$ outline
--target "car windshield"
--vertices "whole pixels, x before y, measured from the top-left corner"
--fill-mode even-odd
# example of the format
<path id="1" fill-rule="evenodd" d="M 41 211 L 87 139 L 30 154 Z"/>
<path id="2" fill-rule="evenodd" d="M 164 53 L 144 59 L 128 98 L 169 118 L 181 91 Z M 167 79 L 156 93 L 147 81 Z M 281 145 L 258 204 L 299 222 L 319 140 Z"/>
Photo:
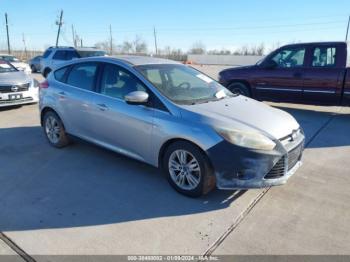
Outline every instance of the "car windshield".
<path id="1" fill-rule="evenodd" d="M 4 60 L 0 60 L 0 73 L 4 73 L 13 72 L 19 71 L 18 70 L 6 61 Z"/>
<path id="2" fill-rule="evenodd" d="M 230 91 L 209 77 L 194 69 L 185 65 L 169 64 L 158 64 L 154 65 L 148 65 L 136 66 L 135 68 L 140 72 L 163 94 L 168 98 L 178 104 L 188 104 L 205 103 L 211 101 L 215 101 L 234 96 Z"/>
<path id="3" fill-rule="evenodd" d="M 107 53 L 104 51 L 99 50 L 85 51 L 79 51 L 78 49 L 78 52 L 81 57 L 81 58 L 88 57 L 101 56 L 105 56 Z"/>
<path id="4" fill-rule="evenodd" d="M 8 62 L 19 62 L 19 59 L 15 58 L 17 57 L 11 56 L 3 56 L 2 59 Z"/>

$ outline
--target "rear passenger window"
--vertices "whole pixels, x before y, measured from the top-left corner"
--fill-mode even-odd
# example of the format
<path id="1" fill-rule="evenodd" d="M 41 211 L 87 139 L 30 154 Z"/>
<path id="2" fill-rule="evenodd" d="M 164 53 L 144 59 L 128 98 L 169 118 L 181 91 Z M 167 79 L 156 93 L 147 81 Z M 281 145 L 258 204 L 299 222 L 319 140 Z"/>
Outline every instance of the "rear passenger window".
<path id="1" fill-rule="evenodd" d="M 336 48 L 334 47 L 318 47 L 320 48 L 315 48 L 313 56 L 313 61 L 312 66 L 315 67 L 332 67 L 336 65 Z"/>
<path id="2" fill-rule="evenodd" d="M 54 54 L 53 59 L 58 60 L 65 60 L 65 51 L 58 51 Z"/>
<path id="3" fill-rule="evenodd" d="M 54 72 L 55 79 L 60 82 L 64 82 L 64 77 L 66 72 L 68 68 L 69 67 L 66 67 L 59 69 Z"/>
<path id="4" fill-rule="evenodd" d="M 67 78 L 67 84 L 72 86 L 91 91 L 94 90 L 94 81 L 97 69 L 97 64 L 95 63 L 84 63 L 82 64 L 78 64 L 73 67 L 69 74 Z"/>

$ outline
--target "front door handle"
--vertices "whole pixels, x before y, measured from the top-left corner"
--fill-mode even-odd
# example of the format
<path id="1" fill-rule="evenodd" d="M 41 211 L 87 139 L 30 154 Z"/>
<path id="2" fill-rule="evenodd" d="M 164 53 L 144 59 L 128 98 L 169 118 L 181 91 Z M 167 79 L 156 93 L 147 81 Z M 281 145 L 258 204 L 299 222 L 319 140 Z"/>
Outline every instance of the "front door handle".
<path id="1" fill-rule="evenodd" d="M 102 103 L 101 104 L 97 104 L 98 108 L 102 111 L 104 111 L 108 110 L 108 106 Z"/>

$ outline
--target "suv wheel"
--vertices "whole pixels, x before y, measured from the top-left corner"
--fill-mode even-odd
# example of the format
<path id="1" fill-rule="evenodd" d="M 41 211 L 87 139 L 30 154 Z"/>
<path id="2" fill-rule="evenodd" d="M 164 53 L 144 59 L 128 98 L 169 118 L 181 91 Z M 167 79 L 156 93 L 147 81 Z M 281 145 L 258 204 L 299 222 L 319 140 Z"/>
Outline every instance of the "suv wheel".
<path id="1" fill-rule="evenodd" d="M 211 167 L 209 161 L 199 148 L 192 144 L 187 142 L 177 142 L 170 145 L 165 152 L 163 160 L 163 168 L 169 182 L 174 189 L 184 195 L 191 197 L 198 197 L 211 191 L 215 185 L 215 178 Z"/>
<path id="2" fill-rule="evenodd" d="M 34 65 L 31 65 L 31 72 L 33 73 L 37 72 L 37 71 Z"/>
<path id="3" fill-rule="evenodd" d="M 43 120 L 43 126 L 44 132 L 50 144 L 55 147 L 60 148 L 67 146 L 69 144 L 69 140 L 64 128 L 64 126 L 62 122 L 56 113 L 50 111 L 46 113 L 45 114 Z"/>
<path id="4" fill-rule="evenodd" d="M 239 82 L 234 82 L 229 85 L 228 88 L 232 93 L 242 95 L 247 97 L 251 97 L 250 89 L 244 84 Z"/>
<path id="5" fill-rule="evenodd" d="M 44 71 L 43 75 L 46 79 L 48 75 L 52 70 L 50 68 L 46 68 Z"/>

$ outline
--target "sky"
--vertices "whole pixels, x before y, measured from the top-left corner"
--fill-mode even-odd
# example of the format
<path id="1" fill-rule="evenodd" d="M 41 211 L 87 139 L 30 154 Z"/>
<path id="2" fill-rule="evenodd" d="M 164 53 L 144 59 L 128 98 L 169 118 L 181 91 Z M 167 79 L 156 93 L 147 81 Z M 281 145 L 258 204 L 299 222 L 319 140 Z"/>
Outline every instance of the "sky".
<path id="1" fill-rule="evenodd" d="M 279 45 L 292 42 L 329 41 L 344 41 L 348 19 L 350 12 L 350 0 L 297 0 L 289 1 L 267 0 L 131 0 L 101 0 L 97 1 L 83 0 L 0 0 L 0 49 L 6 49 L 6 31 L 4 13 L 8 12 L 11 45 L 13 49 L 24 49 L 23 35 L 28 49 L 42 50 L 56 42 L 57 27 L 55 23 L 58 18 L 60 10 L 64 11 L 62 32 L 59 45 L 73 45 L 72 26 L 73 24 L 77 34 L 82 37 L 85 46 L 92 46 L 97 42 L 109 40 L 109 28 L 111 24 L 114 43 L 120 44 L 124 41 L 133 40 L 137 34 L 146 41 L 151 52 L 154 50 L 154 41 L 153 28 L 156 27 L 159 49 L 168 46 L 189 50 L 195 42 L 202 42 L 207 50 L 214 49 L 225 49 L 234 50 L 244 45 L 252 46 L 264 43 L 267 50 Z"/>

